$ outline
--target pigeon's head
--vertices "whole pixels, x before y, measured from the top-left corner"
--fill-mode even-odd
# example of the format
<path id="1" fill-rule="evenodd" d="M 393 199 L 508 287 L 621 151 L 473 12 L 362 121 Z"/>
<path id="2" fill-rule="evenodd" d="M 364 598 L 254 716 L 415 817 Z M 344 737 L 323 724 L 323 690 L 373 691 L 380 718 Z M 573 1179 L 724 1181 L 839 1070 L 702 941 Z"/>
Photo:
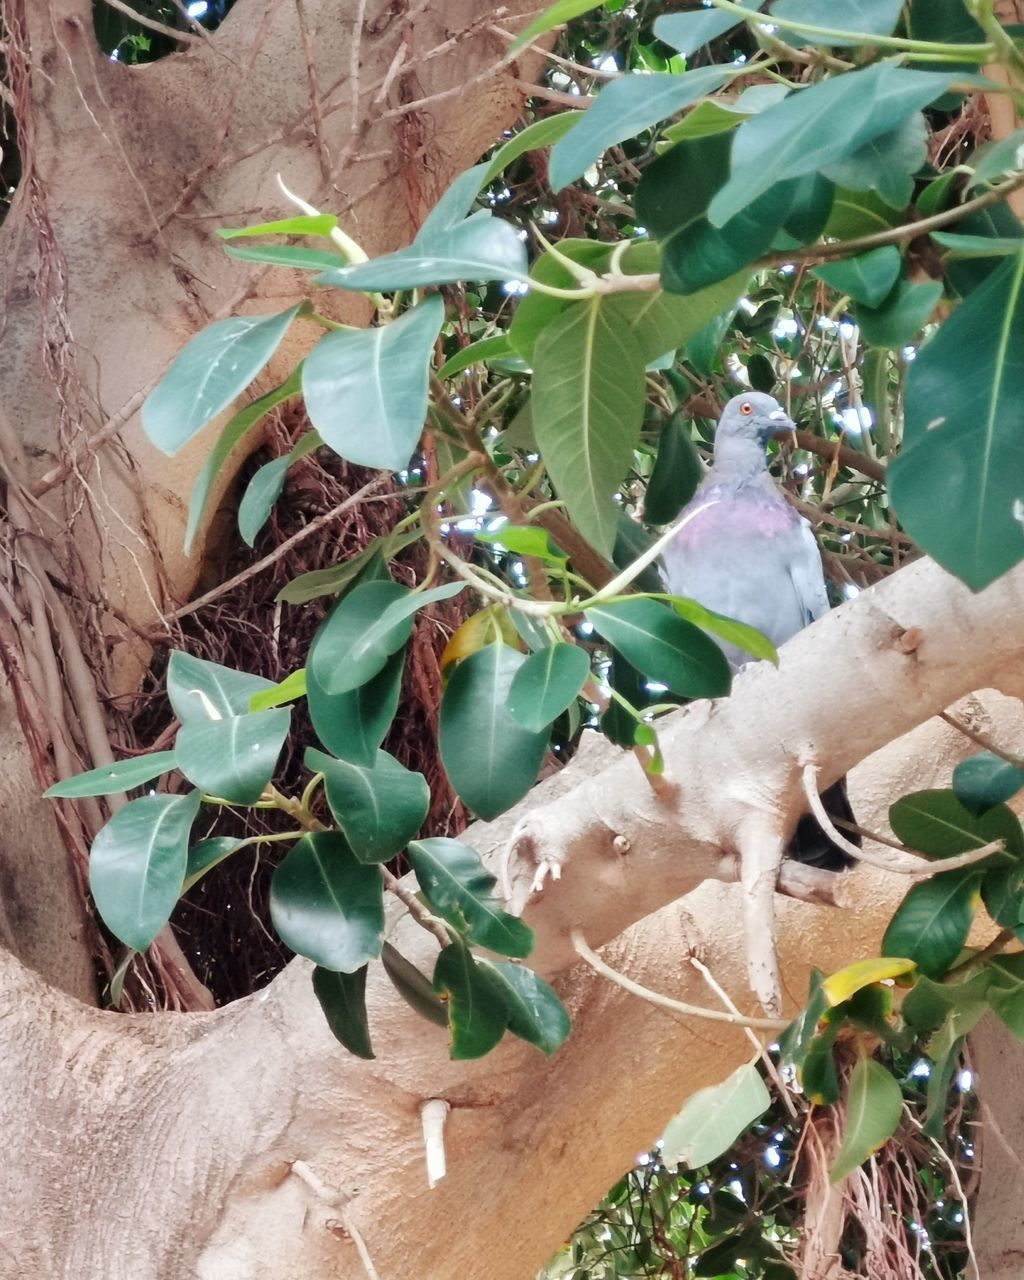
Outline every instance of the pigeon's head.
<path id="1" fill-rule="evenodd" d="M 772 396 L 762 392 L 750 391 L 732 398 L 723 409 L 716 432 L 716 441 L 720 442 L 725 439 L 754 441 L 763 449 L 775 435 L 794 430 L 795 424 Z"/>

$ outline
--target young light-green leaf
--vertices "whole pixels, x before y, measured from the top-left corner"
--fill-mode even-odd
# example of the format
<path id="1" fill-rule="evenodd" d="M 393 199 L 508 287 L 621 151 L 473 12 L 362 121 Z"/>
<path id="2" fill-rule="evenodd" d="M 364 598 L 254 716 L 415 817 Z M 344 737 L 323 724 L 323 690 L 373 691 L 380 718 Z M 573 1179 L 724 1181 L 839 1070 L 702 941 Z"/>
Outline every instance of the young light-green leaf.
<path id="1" fill-rule="evenodd" d="M 142 424 L 152 443 L 166 454 L 172 455 L 185 445 L 204 425 L 229 406 L 252 381 L 272 356 L 301 307 L 297 305 L 282 313 L 268 316 L 237 316 L 216 322 L 202 331 L 183 348 L 168 371 L 147 398 L 142 407 Z"/>
<path id="2" fill-rule="evenodd" d="M 217 235 L 224 239 L 259 236 L 272 234 L 328 236 L 337 225 L 338 220 L 334 214 L 319 213 L 314 215 L 298 215 L 292 218 L 257 224 L 249 227 L 232 229 L 222 228 L 217 230 Z"/>
<path id="3" fill-rule="evenodd" d="M 240 260 L 259 262 L 292 269 L 324 271 L 335 269 L 343 265 L 345 260 L 337 254 L 322 250 L 315 250 L 303 246 L 277 245 L 245 246 L 224 245 L 225 251 L 229 256 Z"/>
<path id="4" fill-rule="evenodd" d="M 127 945 L 143 952 L 166 924 L 183 887 L 187 862 L 189 832 L 199 809 L 200 795 L 195 791 L 182 795 L 151 795 L 129 802 L 110 819 L 93 840 L 90 857 L 90 886 L 98 911 L 111 932 Z"/>
<path id="5" fill-rule="evenodd" d="M 44 798 L 77 798 L 122 793 L 145 784 L 176 767 L 175 753 L 171 751 L 161 751 L 105 765 L 58 782 L 44 792 Z"/>
<path id="6" fill-rule="evenodd" d="M 597 550 L 610 556 L 617 528 L 618 509 L 613 496 L 629 466 L 642 424 L 645 362 L 640 346 L 627 328 L 612 322 L 599 297 L 575 304 L 560 315 L 541 335 L 535 347 L 532 407 L 534 431 L 549 474 L 574 523 Z"/>
<path id="7" fill-rule="evenodd" d="M 475 652 L 459 664 L 449 680 L 441 705 L 439 742 L 442 761 L 457 794 L 479 817 L 492 820 L 524 796 L 536 780 L 548 743 L 548 732 L 530 732 L 510 716 L 506 705 L 512 680 L 526 659 L 521 653 L 503 644 L 493 644 Z"/>
<path id="8" fill-rule="evenodd" d="M 743 1131 L 768 1109 L 771 1103 L 770 1095 L 755 1065 L 748 1063 L 736 1070 L 720 1084 L 700 1089 L 691 1096 L 682 1110 L 669 1123 L 664 1132 L 661 1159 L 666 1168 L 681 1164 L 696 1169 L 714 1159 L 731 1146 Z"/>
<path id="9" fill-rule="evenodd" d="M 387 325 L 361 331 L 336 331 L 325 335 L 302 364 L 302 390 L 311 421 L 327 444 L 348 461 L 373 468 L 399 470 L 405 467 L 419 440 L 426 414 L 429 361 L 444 317 L 444 302 L 439 296 L 432 296 Z"/>
<path id="10" fill-rule="evenodd" d="M 315 832 L 302 837 L 277 868 L 271 881 L 270 906 L 271 920 L 282 941 L 294 951 L 335 972 L 353 973 L 380 954 L 384 931 L 383 884 L 379 868 L 359 863 L 339 832 Z"/>
<path id="11" fill-rule="evenodd" d="M 478 853 L 468 845 L 453 839 L 438 837 L 409 842 L 407 854 L 424 894 L 435 911 L 474 942 L 502 955 L 521 958 L 528 955 L 533 945 L 533 933 L 520 919 L 505 912 L 495 895 L 496 879 L 485 869 Z"/>
<path id="12" fill-rule="evenodd" d="M 902 1094 L 899 1084 L 890 1072 L 874 1059 L 862 1058 L 857 1062 L 851 1077 L 846 1099 L 846 1121 L 843 1145 L 830 1172 L 830 1182 L 839 1183 L 862 1164 L 895 1133 L 902 1115 Z"/>
<path id="13" fill-rule="evenodd" d="M 425 821 L 430 803 L 430 790 L 422 774 L 408 770 L 387 752 L 377 751 L 373 765 L 368 768 L 328 756 L 312 748 L 307 748 L 305 755 L 306 768 L 324 774 L 326 795 L 332 812 L 356 857 L 363 863 L 384 863 L 403 850 Z"/>

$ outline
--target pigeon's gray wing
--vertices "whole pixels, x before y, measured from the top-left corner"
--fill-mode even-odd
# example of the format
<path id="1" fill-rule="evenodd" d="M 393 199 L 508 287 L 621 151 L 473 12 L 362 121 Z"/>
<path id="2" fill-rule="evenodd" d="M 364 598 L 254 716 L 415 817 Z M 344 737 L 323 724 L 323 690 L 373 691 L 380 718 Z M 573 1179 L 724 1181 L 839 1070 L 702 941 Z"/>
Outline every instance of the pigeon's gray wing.
<path id="1" fill-rule="evenodd" d="M 830 607 L 827 596 L 820 552 L 809 523 L 801 518 L 798 536 L 793 538 L 789 567 L 790 576 L 804 615 L 804 626 L 828 612 Z"/>

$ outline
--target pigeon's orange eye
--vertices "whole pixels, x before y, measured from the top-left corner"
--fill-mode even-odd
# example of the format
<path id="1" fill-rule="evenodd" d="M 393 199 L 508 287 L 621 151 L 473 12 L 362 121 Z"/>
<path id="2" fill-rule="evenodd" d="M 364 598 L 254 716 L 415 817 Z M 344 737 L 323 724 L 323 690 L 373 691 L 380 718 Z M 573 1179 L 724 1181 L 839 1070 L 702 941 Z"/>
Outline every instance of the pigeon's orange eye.
<path id="1" fill-rule="evenodd" d="M 750 416 L 753 412 L 753 405 L 749 402 L 743 402 L 740 406 L 740 412 L 745 415 Z"/>

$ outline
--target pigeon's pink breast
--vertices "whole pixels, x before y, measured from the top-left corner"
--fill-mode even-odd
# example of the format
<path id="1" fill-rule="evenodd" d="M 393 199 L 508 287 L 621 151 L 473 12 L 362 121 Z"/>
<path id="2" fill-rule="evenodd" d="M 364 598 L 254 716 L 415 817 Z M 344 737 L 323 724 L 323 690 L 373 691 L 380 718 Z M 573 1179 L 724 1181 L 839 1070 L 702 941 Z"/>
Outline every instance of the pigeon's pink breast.
<path id="1" fill-rule="evenodd" d="M 737 537 L 760 539 L 772 539 L 792 532 L 799 522 L 799 518 L 785 502 L 763 500 L 759 494 L 746 500 L 716 503 L 712 494 L 707 494 L 706 504 L 679 530 L 675 542 L 682 548 L 697 551 L 706 546 Z"/>

